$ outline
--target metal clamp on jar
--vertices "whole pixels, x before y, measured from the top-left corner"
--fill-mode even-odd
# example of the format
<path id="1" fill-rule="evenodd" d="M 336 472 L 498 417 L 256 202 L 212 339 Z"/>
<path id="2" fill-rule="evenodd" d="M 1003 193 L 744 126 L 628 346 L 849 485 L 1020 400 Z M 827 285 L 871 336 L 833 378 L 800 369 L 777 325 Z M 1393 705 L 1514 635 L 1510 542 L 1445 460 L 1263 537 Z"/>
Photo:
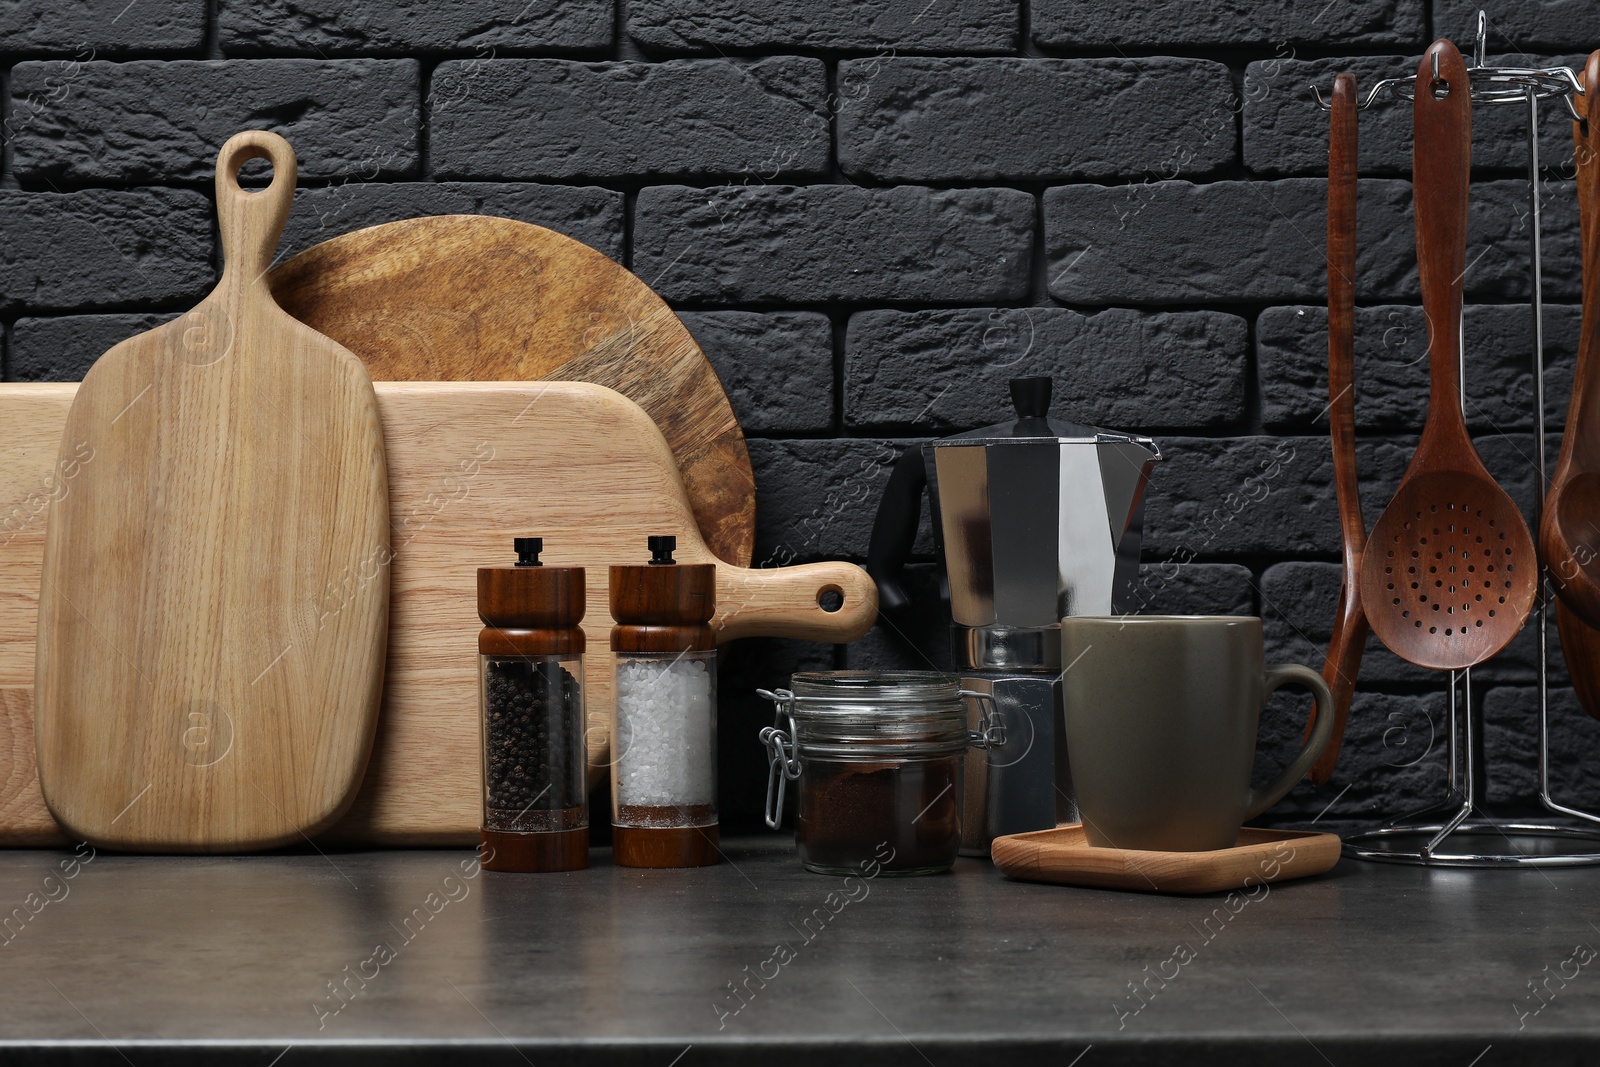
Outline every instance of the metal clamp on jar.
<path id="1" fill-rule="evenodd" d="M 762 729 L 760 737 L 770 756 L 766 823 L 780 829 L 787 781 L 797 781 L 796 846 L 805 869 L 818 873 L 912 875 L 939 873 L 950 868 L 960 848 L 963 763 L 968 746 L 983 748 L 1004 745 L 1005 735 L 990 695 L 962 689 L 958 676 L 929 672 L 839 672 L 799 673 L 791 677 L 792 690 L 757 691 L 776 704 L 776 725 Z M 969 731 L 967 700 L 978 702 L 979 730 Z"/>

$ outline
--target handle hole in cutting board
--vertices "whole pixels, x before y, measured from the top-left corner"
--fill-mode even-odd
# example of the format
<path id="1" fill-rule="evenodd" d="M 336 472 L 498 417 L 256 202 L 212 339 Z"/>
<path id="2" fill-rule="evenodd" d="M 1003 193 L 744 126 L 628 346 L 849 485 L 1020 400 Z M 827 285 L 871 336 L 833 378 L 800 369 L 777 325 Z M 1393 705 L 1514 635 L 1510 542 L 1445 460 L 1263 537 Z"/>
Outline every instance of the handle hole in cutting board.
<path id="1" fill-rule="evenodd" d="M 817 596 L 817 604 L 825 613 L 836 613 L 842 609 L 845 600 L 843 591 L 839 586 L 829 585 L 820 590 Z"/>
<path id="2" fill-rule="evenodd" d="M 290 175 L 294 175 L 292 150 L 280 138 L 265 131 L 247 131 L 236 136 L 225 146 L 219 160 L 219 169 L 226 174 L 230 184 L 250 197 L 257 196 L 278 182 L 286 164 Z M 274 159 L 275 155 L 285 156 L 281 163 Z"/>
<path id="3" fill-rule="evenodd" d="M 234 174 L 234 180 L 247 194 L 256 195 L 266 190 L 270 185 L 275 173 L 270 161 L 264 157 L 246 159 Z"/>

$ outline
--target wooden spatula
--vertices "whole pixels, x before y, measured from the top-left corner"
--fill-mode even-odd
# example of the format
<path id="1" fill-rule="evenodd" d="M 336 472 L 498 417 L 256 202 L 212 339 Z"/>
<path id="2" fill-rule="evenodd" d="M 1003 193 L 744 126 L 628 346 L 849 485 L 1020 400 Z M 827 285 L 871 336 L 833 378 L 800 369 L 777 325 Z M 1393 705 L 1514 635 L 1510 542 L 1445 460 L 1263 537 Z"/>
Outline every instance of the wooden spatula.
<path id="1" fill-rule="evenodd" d="M 1585 72 L 1586 94 L 1583 101 L 1588 121 L 1574 124 L 1575 158 L 1583 260 L 1583 312 L 1572 394 L 1565 431 L 1546 502 L 1540 533 L 1540 549 L 1562 606 L 1592 626 L 1600 624 L 1600 423 L 1600 285 L 1600 269 L 1596 269 L 1600 240 L 1594 215 L 1600 203 L 1600 161 L 1595 158 L 1600 138 L 1600 52 L 1591 56 Z"/>
<path id="2" fill-rule="evenodd" d="M 1562 651 L 1578 702 L 1593 717 L 1600 718 L 1600 633 L 1576 611 L 1592 600 L 1593 582 L 1583 564 L 1593 565 L 1594 545 L 1600 533 L 1583 525 L 1580 474 L 1588 484 L 1596 478 L 1593 465 L 1600 446 L 1591 428 L 1600 411 L 1600 396 L 1595 395 L 1600 365 L 1600 253 L 1596 211 L 1600 206 L 1600 53 L 1590 55 L 1584 72 L 1586 121 L 1573 123 L 1583 263 L 1583 317 L 1573 393 L 1562 447 L 1553 475 L 1540 530 L 1541 553 L 1559 594 L 1555 612 Z M 1588 466 L 1587 473 L 1576 468 L 1580 455 Z M 1571 541 L 1563 522 L 1570 522 L 1575 527 Z"/>
<path id="3" fill-rule="evenodd" d="M 382 685 L 388 602 L 388 499 L 383 437 L 372 384 L 358 358 L 285 314 L 273 301 L 263 279 L 289 210 L 297 172 L 294 151 L 277 135 L 252 130 L 232 137 L 218 155 L 216 191 L 225 270 L 216 290 L 188 315 L 113 347 L 89 371 L 68 414 L 60 454 L 81 464 L 66 494 L 51 504 L 41 586 L 35 694 L 39 777 L 49 810 L 70 833 L 105 847 L 168 851 L 228 851 L 284 845 L 333 822 L 353 798 L 369 754 Z M 249 192 L 236 181 L 241 165 L 258 157 L 271 163 L 274 177 L 266 190 Z"/>
<path id="4" fill-rule="evenodd" d="M 1368 536 L 1360 505 L 1355 453 L 1354 382 L 1354 328 L 1356 253 L 1357 150 L 1357 85 L 1354 73 L 1341 73 L 1334 82 L 1330 122 L 1330 141 L 1327 236 L 1330 428 L 1343 551 L 1342 585 L 1332 634 L 1322 673 L 1333 696 L 1333 736 L 1307 777 L 1319 785 L 1330 780 L 1341 747 L 1368 630 L 1358 579 Z M 1307 738 L 1315 726 L 1314 720 L 1307 725 Z"/>
<path id="5" fill-rule="evenodd" d="M 1419 271 L 1429 338 L 1430 391 L 1428 415 L 1416 452 L 1394 497 L 1372 531 L 1362 563 L 1360 591 L 1372 630 L 1396 655 L 1427 669 L 1457 669 L 1475 665 L 1503 649 L 1526 622 L 1536 592 L 1539 568 L 1532 536 L 1516 505 L 1487 472 L 1467 432 L 1460 399 L 1461 334 L 1470 175 L 1471 111 L 1469 76 L 1459 51 L 1447 39 L 1434 42 L 1422 59 L 1415 84 L 1414 203 Z"/>

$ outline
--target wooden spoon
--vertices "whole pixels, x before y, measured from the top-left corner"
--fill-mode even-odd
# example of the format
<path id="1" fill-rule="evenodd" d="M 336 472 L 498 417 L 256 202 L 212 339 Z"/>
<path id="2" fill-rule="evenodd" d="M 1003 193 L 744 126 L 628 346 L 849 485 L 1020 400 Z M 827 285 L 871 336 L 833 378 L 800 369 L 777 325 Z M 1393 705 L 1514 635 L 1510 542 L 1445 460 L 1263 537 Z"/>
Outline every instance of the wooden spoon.
<path id="1" fill-rule="evenodd" d="M 1525 623 L 1535 598 L 1539 573 L 1533 537 L 1515 504 L 1486 471 L 1465 427 L 1460 398 L 1461 337 L 1471 144 L 1471 99 L 1466 65 L 1454 44 L 1442 39 L 1431 46 L 1420 64 L 1415 90 L 1414 204 L 1419 272 L 1429 335 L 1430 391 L 1428 416 L 1417 449 L 1395 496 L 1373 529 L 1362 564 L 1360 590 L 1372 631 L 1397 655 L 1427 669 L 1461 669 L 1484 661 L 1504 648 Z"/>
<path id="2" fill-rule="evenodd" d="M 1356 269 L 1357 130 L 1357 83 L 1354 73 L 1342 73 L 1335 78 L 1331 110 L 1327 230 L 1329 381 L 1332 452 L 1343 547 L 1342 585 L 1332 635 L 1322 673 L 1333 696 L 1334 733 L 1308 776 L 1317 785 L 1328 781 L 1334 770 L 1346 725 L 1368 629 L 1358 578 L 1368 535 L 1360 507 L 1355 451 L 1354 382 L 1354 280 Z M 1315 723 L 1307 725 L 1308 737 Z"/>
<path id="3" fill-rule="evenodd" d="M 1600 201 L 1600 163 L 1594 159 L 1600 140 L 1600 51 L 1590 57 L 1585 74 L 1587 123 L 1573 123 L 1584 273 L 1582 323 L 1568 418 L 1541 523 L 1540 549 L 1561 603 L 1591 626 L 1600 626 L 1600 476 L 1600 342 L 1600 269 L 1596 269 L 1595 207 Z"/>
<path id="4" fill-rule="evenodd" d="M 1581 426 L 1594 423 L 1593 378 L 1599 369 L 1592 354 L 1600 343 L 1600 301 L 1595 300 L 1600 284 L 1600 259 L 1591 243 L 1600 239 L 1596 229 L 1596 209 L 1600 207 L 1600 98 L 1600 50 L 1590 55 L 1585 72 L 1585 101 L 1587 122 L 1573 124 L 1584 272 L 1583 324 L 1573 392 L 1563 444 L 1553 476 L 1541 527 L 1541 551 L 1559 594 L 1555 613 L 1562 651 L 1579 704 L 1592 716 L 1600 718 L 1600 633 L 1568 606 L 1568 598 L 1577 599 L 1593 588 L 1592 578 L 1576 566 L 1575 547 L 1562 536 L 1559 506 L 1563 488 L 1572 482 Z M 1566 516 L 1577 519 L 1576 496 L 1566 498 Z M 1584 393 L 1584 414 L 1580 416 L 1578 395 Z M 1582 476 L 1592 481 L 1592 472 Z M 1583 451 L 1590 452 L 1591 440 Z"/>

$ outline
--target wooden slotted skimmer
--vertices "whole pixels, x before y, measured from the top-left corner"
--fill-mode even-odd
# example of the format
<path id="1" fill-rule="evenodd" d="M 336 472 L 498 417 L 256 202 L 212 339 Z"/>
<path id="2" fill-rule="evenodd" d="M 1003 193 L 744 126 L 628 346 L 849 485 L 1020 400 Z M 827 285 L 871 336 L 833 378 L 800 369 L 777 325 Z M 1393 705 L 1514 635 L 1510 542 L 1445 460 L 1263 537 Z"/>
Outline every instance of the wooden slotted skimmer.
<path id="1" fill-rule="evenodd" d="M 1460 400 L 1461 327 L 1470 172 L 1471 106 L 1468 72 L 1458 49 L 1442 39 L 1430 47 L 1419 67 L 1415 92 L 1414 203 L 1419 271 L 1429 334 L 1430 390 L 1428 415 L 1417 449 L 1396 493 L 1371 533 L 1361 571 L 1361 594 L 1373 632 L 1397 655 L 1427 669 L 1460 669 L 1482 662 L 1506 646 L 1526 621 L 1537 591 L 1538 566 L 1532 536 L 1516 505 L 1487 472 L 1467 433 Z"/>

